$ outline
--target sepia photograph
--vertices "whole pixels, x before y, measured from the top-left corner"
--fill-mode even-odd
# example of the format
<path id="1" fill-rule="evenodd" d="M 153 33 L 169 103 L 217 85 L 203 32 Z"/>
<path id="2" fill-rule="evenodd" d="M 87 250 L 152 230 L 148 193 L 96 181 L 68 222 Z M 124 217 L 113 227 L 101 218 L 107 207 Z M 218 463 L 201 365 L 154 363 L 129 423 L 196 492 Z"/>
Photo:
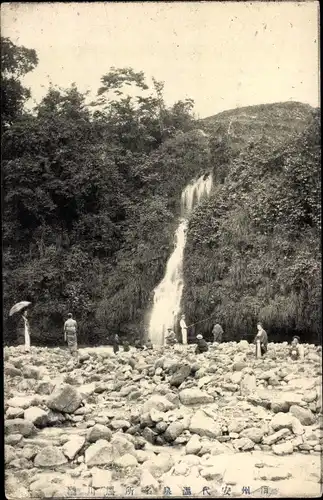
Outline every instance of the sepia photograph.
<path id="1" fill-rule="evenodd" d="M 320 51 L 319 1 L 296 1 L 28 2 L 1 3 L 1 145 L 3 340 L 4 491 L 6 499 L 179 498 L 319 498 L 322 494 L 323 417 L 322 412 L 322 311 Z"/>

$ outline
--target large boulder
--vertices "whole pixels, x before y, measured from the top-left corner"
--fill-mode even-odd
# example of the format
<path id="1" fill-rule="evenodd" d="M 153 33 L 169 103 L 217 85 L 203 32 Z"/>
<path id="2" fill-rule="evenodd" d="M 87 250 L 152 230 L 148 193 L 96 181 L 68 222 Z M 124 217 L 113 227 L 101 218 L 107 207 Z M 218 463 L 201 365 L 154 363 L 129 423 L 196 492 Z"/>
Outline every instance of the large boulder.
<path id="1" fill-rule="evenodd" d="M 302 425 L 309 426 L 314 424 L 315 420 L 315 416 L 310 409 L 303 408 L 299 406 L 293 404 L 290 408 L 290 413 L 294 416 L 300 421 Z"/>
<path id="2" fill-rule="evenodd" d="M 71 460 L 73 460 L 76 455 L 77 455 L 84 445 L 85 443 L 85 438 L 82 436 L 74 435 L 76 436 L 71 437 L 71 439 L 64 444 L 63 448 L 63 452 L 66 457 Z"/>
<path id="3" fill-rule="evenodd" d="M 282 443 L 275 445 L 275 443 L 272 447 L 274 454 L 282 456 L 292 454 L 293 452 L 293 445 L 290 441 L 288 442 Z"/>
<path id="4" fill-rule="evenodd" d="M 154 408 L 152 408 L 149 413 L 149 414 L 151 421 L 156 423 L 160 422 L 164 420 L 164 413 Z"/>
<path id="5" fill-rule="evenodd" d="M 204 392 L 197 388 L 189 388 L 187 389 L 183 389 L 179 394 L 179 398 L 182 404 L 186 405 L 201 404 L 210 403 L 214 401 L 214 400 L 213 396 L 209 395 L 208 393 Z"/>
<path id="6" fill-rule="evenodd" d="M 299 435 L 303 434 L 304 430 L 301 424 L 297 418 L 291 414 L 289 413 L 277 413 L 273 418 L 270 425 L 274 431 L 277 431 L 281 429 L 286 428 L 292 430 L 294 434 Z"/>
<path id="7" fill-rule="evenodd" d="M 284 412 L 288 412 L 290 407 L 293 405 L 298 405 L 303 402 L 302 395 L 293 392 L 287 391 L 283 391 L 285 392 L 280 392 L 273 395 L 267 394 L 271 401 L 271 406 L 270 404 L 271 410 L 275 413 Z"/>
<path id="8" fill-rule="evenodd" d="M 263 437 L 263 444 L 268 445 L 270 446 L 287 437 L 291 435 L 291 430 L 287 428 L 283 428 L 278 431 L 272 434 Z"/>
<path id="9" fill-rule="evenodd" d="M 41 376 L 41 369 L 37 367 L 30 365 L 25 365 L 22 370 L 24 378 L 39 379 Z"/>
<path id="10" fill-rule="evenodd" d="M 54 384 L 50 381 L 45 380 L 41 380 L 37 385 L 35 390 L 37 394 L 45 395 L 49 395 L 53 392 L 54 386 Z"/>
<path id="11" fill-rule="evenodd" d="M 198 410 L 191 419 L 189 427 L 189 431 L 200 436 L 206 436 L 211 438 L 215 438 L 221 436 L 222 432 L 221 426 L 218 424 L 211 418 L 206 415 L 203 410 Z"/>
<path id="12" fill-rule="evenodd" d="M 6 412 L 5 417 L 7 419 L 23 418 L 24 416 L 24 410 L 21 408 L 9 407 Z"/>
<path id="13" fill-rule="evenodd" d="M 63 384 L 58 386 L 49 397 L 47 401 L 47 405 L 50 409 L 61 412 L 68 413 L 73 413 L 80 406 L 82 401 L 82 397 L 78 390 L 75 387 L 68 384 Z"/>
<path id="14" fill-rule="evenodd" d="M 6 435 L 13 434 L 20 434 L 24 437 L 28 437 L 36 433 L 36 428 L 32 422 L 28 420 L 17 418 L 18 419 L 13 419 L 5 421 L 5 433 Z"/>
<path id="15" fill-rule="evenodd" d="M 202 444 L 200 438 L 197 434 L 194 434 L 190 439 L 186 445 L 186 454 L 189 455 L 197 455 L 201 449 L 202 448 Z"/>
<path id="16" fill-rule="evenodd" d="M 228 427 L 228 431 L 231 433 L 238 433 L 238 434 L 244 430 L 246 428 L 247 424 L 245 420 L 242 420 L 236 419 L 229 422 Z"/>
<path id="17" fill-rule="evenodd" d="M 111 465 L 116 457 L 113 447 L 108 441 L 101 439 L 92 444 L 86 449 L 85 454 L 85 462 L 87 466 Z"/>
<path id="18" fill-rule="evenodd" d="M 184 430 L 184 426 L 182 422 L 180 421 L 176 421 L 178 422 L 172 422 L 168 427 L 165 433 L 164 434 L 166 441 L 173 442 L 176 438 L 180 436 Z"/>
<path id="19" fill-rule="evenodd" d="M 13 364 L 9 363 L 5 363 L 4 370 L 4 375 L 7 376 L 14 377 L 21 376 L 22 374 L 21 370 L 15 367 Z"/>
<path id="20" fill-rule="evenodd" d="M 43 410 L 41 408 L 32 406 L 24 411 L 24 419 L 31 421 L 35 426 L 41 428 L 46 427 L 46 426 L 48 422 L 48 417 L 47 413 Z"/>
<path id="21" fill-rule="evenodd" d="M 152 395 L 144 404 L 142 410 L 143 413 L 148 413 L 153 408 L 163 412 L 174 409 L 175 405 L 168 400 L 165 396 L 159 395 Z"/>
<path id="22" fill-rule="evenodd" d="M 316 380 L 313 376 L 312 378 L 292 378 L 292 379 L 288 381 L 288 385 L 295 389 L 299 389 L 303 391 L 304 392 L 307 390 L 314 389 L 316 385 Z"/>
<path id="23" fill-rule="evenodd" d="M 34 460 L 35 467 L 53 467 L 61 465 L 67 463 L 67 460 L 61 450 L 53 446 L 46 446 L 37 454 Z"/>
<path id="24" fill-rule="evenodd" d="M 111 440 L 111 444 L 112 444 L 114 450 L 114 454 L 117 455 L 121 456 L 127 453 L 136 456 L 136 453 L 134 445 L 129 439 L 131 438 L 127 435 L 123 435 L 120 433 L 114 434 Z M 128 440 L 125 436 L 129 438 Z"/>
<path id="25" fill-rule="evenodd" d="M 260 443 L 265 433 L 264 429 L 260 428 L 252 427 L 245 429 L 240 433 L 240 437 L 249 439 L 254 443 Z"/>
<path id="26" fill-rule="evenodd" d="M 125 453 L 114 460 L 114 465 L 120 468 L 136 467 L 138 464 L 137 458 L 133 455 L 128 453 Z"/>
<path id="27" fill-rule="evenodd" d="M 142 433 L 142 437 L 147 441 L 152 444 L 153 444 L 157 441 L 156 440 L 158 434 L 152 429 L 148 427 L 146 427 Z"/>
<path id="28" fill-rule="evenodd" d="M 232 366 L 234 372 L 235 371 L 239 372 L 241 371 L 245 368 L 247 367 L 247 363 L 245 361 L 241 360 L 238 360 L 234 362 Z"/>
<path id="29" fill-rule="evenodd" d="M 104 439 L 108 441 L 110 441 L 110 440 L 112 436 L 112 432 L 109 428 L 102 424 L 95 424 L 94 426 L 89 429 L 86 439 L 90 442 L 88 443 L 94 443 L 100 439 Z"/>
<path id="30" fill-rule="evenodd" d="M 233 445 L 237 450 L 248 451 L 253 449 L 254 447 L 254 442 L 250 439 L 247 437 L 241 437 L 241 438 L 234 440 Z"/>
<path id="31" fill-rule="evenodd" d="M 126 420 L 123 420 L 115 419 L 110 423 L 111 427 L 115 430 L 120 430 L 118 429 L 126 430 L 130 428 L 131 426 L 130 422 Z"/>
<path id="32" fill-rule="evenodd" d="M 178 387 L 187 379 L 191 372 L 191 368 L 189 364 L 184 364 L 174 373 L 170 380 L 170 385 L 176 387 Z"/>
<path id="33" fill-rule="evenodd" d="M 66 418 L 62 413 L 51 410 L 50 409 L 47 415 L 48 419 L 47 425 L 50 426 L 52 426 L 59 425 L 66 420 Z"/>

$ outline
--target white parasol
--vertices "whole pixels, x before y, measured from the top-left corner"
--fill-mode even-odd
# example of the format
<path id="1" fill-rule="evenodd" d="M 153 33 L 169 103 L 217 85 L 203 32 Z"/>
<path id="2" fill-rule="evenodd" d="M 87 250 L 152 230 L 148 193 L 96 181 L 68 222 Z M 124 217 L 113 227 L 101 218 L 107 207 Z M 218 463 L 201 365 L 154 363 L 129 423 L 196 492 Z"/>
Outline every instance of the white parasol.
<path id="1" fill-rule="evenodd" d="M 21 311 L 31 305 L 31 302 L 25 301 L 21 301 L 23 302 L 16 303 L 11 309 L 9 313 L 9 316 L 11 316 L 16 313 Z"/>

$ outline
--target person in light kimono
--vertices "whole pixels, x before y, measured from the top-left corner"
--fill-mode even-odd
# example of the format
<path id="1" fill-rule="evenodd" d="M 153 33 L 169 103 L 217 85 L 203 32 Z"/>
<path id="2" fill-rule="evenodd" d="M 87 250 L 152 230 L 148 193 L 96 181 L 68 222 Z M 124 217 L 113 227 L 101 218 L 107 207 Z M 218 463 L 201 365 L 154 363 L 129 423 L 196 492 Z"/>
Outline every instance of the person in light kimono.
<path id="1" fill-rule="evenodd" d="M 30 350 L 30 327 L 28 319 L 28 311 L 26 310 L 24 310 L 22 314 L 22 318 L 24 323 L 24 336 L 25 348 L 26 352 L 29 352 Z"/>
<path id="2" fill-rule="evenodd" d="M 221 343 L 223 338 L 223 334 L 224 334 L 223 330 L 220 324 L 215 324 L 212 331 L 214 342 L 214 343 L 216 342 Z"/>
<path id="3" fill-rule="evenodd" d="M 183 314 L 181 317 L 180 323 L 182 338 L 182 344 L 185 345 L 187 344 L 187 327 L 185 319 L 185 315 Z"/>

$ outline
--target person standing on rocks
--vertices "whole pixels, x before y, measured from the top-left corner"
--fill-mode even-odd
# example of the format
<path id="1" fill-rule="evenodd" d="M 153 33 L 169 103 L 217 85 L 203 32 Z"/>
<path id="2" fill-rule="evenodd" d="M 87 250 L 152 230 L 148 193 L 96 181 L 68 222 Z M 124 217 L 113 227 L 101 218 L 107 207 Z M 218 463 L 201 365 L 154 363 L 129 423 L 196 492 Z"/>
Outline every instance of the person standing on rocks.
<path id="1" fill-rule="evenodd" d="M 119 352 L 119 348 L 120 340 L 118 334 L 115 334 L 113 342 L 113 348 L 114 354 L 117 354 L 118 350 Z"/>
<path id="2" fill-rule="evenodd" d="M 292 360 L 296 360 L 300 359 L 303 360 L 304 358 L 304 352 L 303 347 L 300 342 L 300 338 L 298 336 L 294 336 L 291 343 L 290 352 L 290 356 Z"/>
<path id="3" fill-rule="evenodd" d="M 257 347 L 257 342 L 260 342 L 260 346 L 261 356 L 262 356 L 267 352 L 268 338 L 267 333 L 264 329 L 262 324 L 260 323 L 257 324 L 257 329 L 258 331 L 256 336 L 254 340 L 254 342 L 256 345 Z"/>
<path id="4" fill-rule="evenodd" d="M 182 343 L 183 345 L 187 345 L 187 326 L 185 321 L 185 317 L 184 313 L 181 317 L 180 323 L 182 338 Z"/>
<path id="5" fill-rule="evenodd" d="M 20 336 L 24 338 L 25 351 L 28 352 L 30 351 L 30 329 L 29 322 L 27 317 L 29 312 L 25 309 L 22 313 L 22 318 L 21 323 L 22 321 L 22 325 L 20 328 L 20 332 L 24 334 Z"/>
<path id="6" fill-rule="evenodd" d="M 73 313 L 68 313 L 68 319 L 65 321 L 64 326 L 64 340 L 67 341 L 68 347 L 71 354 L 75 357 L 77 357 L 77 322 L 73 319 L 72 314 Z"/>
<path id="7" fill-rule="evenodd" d="M 224 332 L 220 324 L 215 324 L 212 331 L 214 342 L 221 343 L 222 341 L 223 336 Z"/>
<path id="8" fill-rule="evenodd" d="M 196 338 L 197 340 L 197 346 L 195 352 L 195 354 L 200 354 L 208 351 L 208 345 L 207 343 L 201 334 L 198 334 Z"/>
<path id="9" fill-rule="evenodd" d="M 129 352 L 130 350 L 130 346 L 128 341 L 126 339 L 123 343 L 123 348 L 124 352 Z"/>

